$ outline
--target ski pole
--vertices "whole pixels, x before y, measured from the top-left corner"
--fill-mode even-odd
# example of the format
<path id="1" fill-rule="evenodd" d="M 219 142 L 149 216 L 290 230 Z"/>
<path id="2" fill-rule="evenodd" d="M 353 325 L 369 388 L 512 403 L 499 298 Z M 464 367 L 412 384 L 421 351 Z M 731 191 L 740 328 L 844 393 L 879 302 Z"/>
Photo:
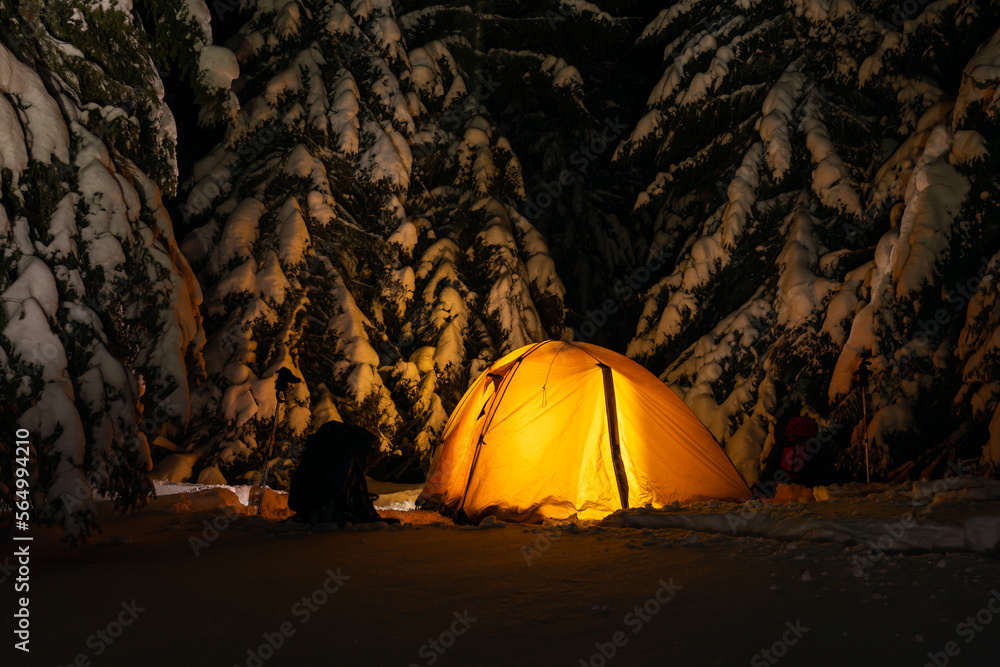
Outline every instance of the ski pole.
<path id="1" fill-rule="evenodd" d="M 295 376 L 289 369 L 282 367 L 277 371 L 275 381 L 276 403 L 270 441 L 267 455 L 265 459 L 264 467 L 257 507 L 257 516 L 261 514 L 269 464 L 276 438 L 276 433 L 279 411 L 285 399 L 285 393 L 289 384 L 301 382 L 301 379 Z"/>
<path id="2" fill-rule="evenodd" d="M 869 446 L 869 441 L 866 402 L 867 404 L 866 390 L 862 387 L 863 424 L 864 429 L 865 447 L 866 475 L 866 484 L 870 484 Z"/>
<path id="3" fill-rule="evenodd" d="M 870 383 L 870 379 L 872 372 L 869 366 L 870 353 L 865 350 L 860 353 L 861 360 L 858 369 L 854 374 L 858 379 L 858 385 L 861 389 L 862 395 L 863 423 L 865 443 L 866 484 L 870 484 L 869 443 L 869 439 L 867 417 L 867 389 Z"/>
<path id="4" fill-rule="evenodd" d="M 278 415 L 282 402 L 279 400 L 276 404 L 270 441 L 267 455 L 265 459 L 263 475 L 261 479 L 260 491 L 259 492 L 257 510 L 256 514 L 260 516 L 261 512 L 269 465 L 274 443 L 276 438 L 276 432 L 278 419 Z"/>

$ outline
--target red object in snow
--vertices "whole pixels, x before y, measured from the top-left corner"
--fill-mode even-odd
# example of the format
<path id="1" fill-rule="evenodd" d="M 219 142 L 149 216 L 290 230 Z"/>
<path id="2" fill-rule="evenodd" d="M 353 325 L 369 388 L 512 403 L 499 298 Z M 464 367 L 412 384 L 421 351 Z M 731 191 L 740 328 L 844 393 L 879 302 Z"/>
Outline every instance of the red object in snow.
<path id="1" fill-rule="evenodd" d="M 790 417 L 784 429 L 784 436 L 785 444 L 782 451 L 781 468 L 793 482 L 804 472 L 810 456 L 807 447 L 807 442 L 818 435 L 818 427 L 814 420 L 804 417 Z"/>

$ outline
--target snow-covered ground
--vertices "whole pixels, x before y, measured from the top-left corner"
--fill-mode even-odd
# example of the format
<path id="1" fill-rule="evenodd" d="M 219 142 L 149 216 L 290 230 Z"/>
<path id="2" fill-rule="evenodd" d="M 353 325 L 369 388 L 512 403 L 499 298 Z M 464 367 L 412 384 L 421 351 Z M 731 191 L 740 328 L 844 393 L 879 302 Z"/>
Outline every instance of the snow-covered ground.
<path id="1" fill-rule="evenodd" d="M 401 526 L 313 527 L 249 516 L 235 488 L 182 489 L 158 484 L 159 497 L 140 515 L 115 516 L 100 502 L 102 534 L 82 548 L 63 549 L 56 530 L 34 530 L 31 604 L 33 639 L 29 664 L 70 665 L 80 654 L 93 665 L 434 665 L 644 665 L 651 664 L 924 665 L 940 654 L 956 665 L 993 665 L 1000 645 L 999 490 L 994 482 L 966 478 L 950 482 L 840 487 L 813 490 L 823 501 L 762 504 L 705 503 L 693 507 L 622 511 L 602 521 L 523 525 L 492 522 L 480 528 L 459 527 L 431 512 L 383 510 L 405 522 Z M 372 484 L 375 490 L 399 503 L 415 491 Z M 10 628 L 12 608 L 4 604 L 5 625 Z"/>
<path id="2" fill-rule="evenodd" d="M 422 484 L 398 484 L 367 479 L 369 492 L 380 495 L 375 502 L 376 509 L 396 510 L 402 511 L 415 509 L 415 502 L 422 488 Z M 243 507 L 249 506 L 255 487 L 244 485 L 220 485 L 184 483 L 156 480 L 153 483 L 157 498 L 176 495 L 189 496 L 203 491 L 220 490 L 232 491 Z M 275 492 L 276 496 L 283 497 L 287 495 L 283 492 Z M 282 503 L 287 504 L 286 498 Z"/>

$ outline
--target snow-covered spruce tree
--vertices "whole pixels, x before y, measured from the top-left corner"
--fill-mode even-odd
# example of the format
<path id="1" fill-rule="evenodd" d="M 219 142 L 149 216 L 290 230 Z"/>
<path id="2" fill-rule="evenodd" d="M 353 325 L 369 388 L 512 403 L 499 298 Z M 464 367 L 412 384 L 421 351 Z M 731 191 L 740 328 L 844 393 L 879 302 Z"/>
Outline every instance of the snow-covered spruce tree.
<path id="1" fill-rule="evenodd" d="M 154 61 L 169 69 L 160 75 L 175 74 L 190 86 L 199 110 L 199 119 L 204 125 L 234 120 L 238 107 L 238 99 L 230 89 L 232 81 L 238 77 L 239 69 L 235 54 L 224 46 L 214 46 L 210 12 L 206 0 L 132 0 L 135 7 L 134 12 L 149 35 L 149 45 Z M 235 7 L 229 11 L 237 11 Z"/>
<path id="2" fill-rule="evenodd" d="M 200 291 L 176 243 L 159 193 L 175 189 L 173 118 L 162 102 L 162 86 L 126 2 L 6 2 L 0 4 L 0 181 L 0 368 L 3 397 L 0 408 L 6 447 L 16 427 L 30 431 L 32 448 L 32 499 L 38 519 L 62 524 L 70 541 L 84 539 L 95 526 L 92 502 L 94 492 L 111 496 L 119 509 L 144 505 L 151 487 L 146 475 L 151 463 L 147 436 L 181 427 L 189 416 L 188 368 L 201 366 Z M 2 457 L 2 502 L 11 502 L 11 451 Z"/>
<path id="3" fill-rule="evenodd" d="M 555 2 L 511 2 L 482 11 L 482 7 L 431 4 L 402 16 L 403 33 L 408 42 L 448 43 L 453 56 L 465 69 L 475 68 L 495 83 L 482 101 L 517 153 L 525 180 L 525 200 L 519 209 L 546 238 L 569 289 L 565 303 L 581 312 L 611 296 L 616 280 L 630 273 L 646 239 L 627 228 L 628 203 L 616 193 L 631 190 L 630 174 L 606 167 L 622 133 L 634 120 L 623 105 L 643 79 L 629 65 L 634 26 L 587 3 Z M 608 340 L 611 326 L 602 326 L 600 340 Z M 580 316 L 568 318 L 579 332 Z M 615 325 L 627 321 L 615 316 Z"/>
<path id="4" fill-rule="evenodd" d="M 987 437 L 984 425 L 996 410 L 995 253 L 997 249 L 995 164 L 988 148 L 996 136 L 995 87 L 997 8 L 980 3 L 940 2 L 921 6 L 918 15 L 895 26 L 891 2 L 846 3 L 821 0 L 744 0 L 721 12 L 715 3 L 696 0 L 673 4 L 648 25 L 637 46 L 665 56 L 665 70 L 648 99 L 647 110 L 615 157 L 618 161 L 655 167 L 659 171 L 634 206 L 654 221 L 653 243 L 680 250 L 676 264 L 650 291 L 628 353 L 663 375 L 718 438 L 748 482 L 757 481 L 761 452 L 773 442 L 773 421 L 784 414 L 815 415 L 833 437 L 822 456 L 840 452 L 839 464 L 855 475 L 862 465 L 861 396 L 851 381 L 863 349 L 873 354 L 872 433 L 876 467 L 882 475 L 935 471 L 947 458 L 975 458 Z"/>
<path id="5" fill-rule="evenodd" d="M 192 434 L 193 451 L 165 458 L 157 474 L 180 479 L 196 472 L 202 479 L 252 477 L 262 460 L 276 409 L 273 374 L 284 365 L 305 381 L 292 387 L 278 419 L 279 454 L 271 469 L 282 484 L 301 439 L 316 426 L 341 415 L 378 433 L 384 443 L 373 471 L 384 476 L 415 475 L 470 378 L 498 356 L 527 343 L 561 333 L 563 287 L 541 235 L 515 208 L 524 192 L 520 166 L 507 139 L 498 132 L 481 102 L 491 83 L 460 64 L 451 50 L 466 47 L 463 38 L 411 43 L 404 39 L 389 2 L 263 1 L 250 3 L 239 54 L 243 75 L 235 84 L 241 107 L 223 142 L 196 166 L 185 204 L 194 229 L 182 245 L 205 286 L 206 366 L 208 380 L 197 395 L 199 430 Z M 544 318 L 535 303 L 545 300 Z"/>
<path id="6" fill-rule="evenodd" d="M 996 32 L 977 52 L 964 68 L 958 96 L 952 115 L 953 142 L 949 158 L 969 184 L 969 192 L 963 211 L 964 224 L 957 231 L 961 254 L 970 259 L 965 265 L 973 269 L 947 283 L 951 291 L 945 296 L 949 306 L 960 306 L 963 300 L 968 304 L 963 318 L 960 308 L 951 308 L 955 321 L 964 324 L 959 334 L 955 355 L 961 370 L 961 385 L 954 397 L 954 411 L 963 419 L 976 424 L 988 420 L 989 438 L 984 448 L 982 462 L 995 473 L 1000 466 L 1000 368 L 1000 262 L 995 251 L 1000 245 L 1000 188 L 996 176 L 1000 168 L 1000 155 L 991 147 L 1000 146 L 1000 98 L 997 94 L 998 79 L 996 65 L 1000 59 L 1000 32 Z"/>

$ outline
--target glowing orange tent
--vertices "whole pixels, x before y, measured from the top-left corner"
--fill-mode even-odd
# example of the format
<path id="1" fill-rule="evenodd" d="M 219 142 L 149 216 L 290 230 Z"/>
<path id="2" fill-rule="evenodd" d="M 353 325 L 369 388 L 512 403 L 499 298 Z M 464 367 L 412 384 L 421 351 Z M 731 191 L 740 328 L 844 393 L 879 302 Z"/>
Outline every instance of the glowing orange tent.
<path id="1" fill-rule="evenodd" d="M 549 517 L 598 518 L 621 508 L 687 503 L 703 499 L 747 500 L 751 493 L 721 447 L 678 396 L 647 370 L 626 357 L 594 345 L 575 342 L 547 341 L 518 349 L 497 361 L 474 382 L 449 418 L 420 498 L 424 507 L 435 507 L 447 515 L 462 511 L 474 522 L 490 514 L 502 519 L 529 521 Z"/>

